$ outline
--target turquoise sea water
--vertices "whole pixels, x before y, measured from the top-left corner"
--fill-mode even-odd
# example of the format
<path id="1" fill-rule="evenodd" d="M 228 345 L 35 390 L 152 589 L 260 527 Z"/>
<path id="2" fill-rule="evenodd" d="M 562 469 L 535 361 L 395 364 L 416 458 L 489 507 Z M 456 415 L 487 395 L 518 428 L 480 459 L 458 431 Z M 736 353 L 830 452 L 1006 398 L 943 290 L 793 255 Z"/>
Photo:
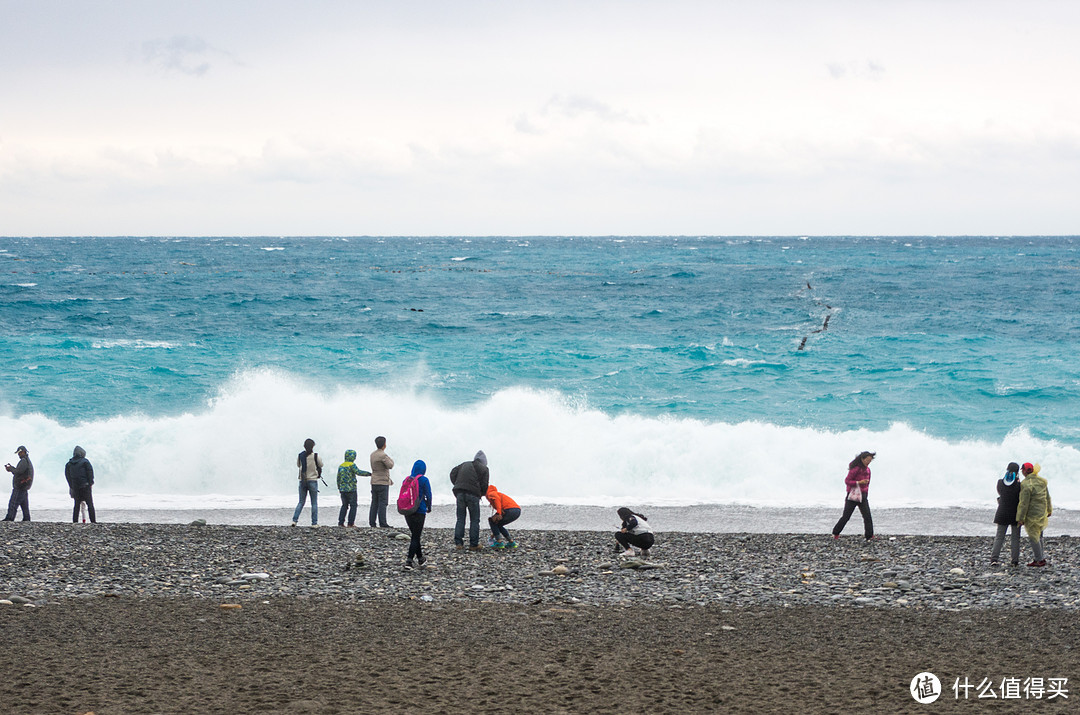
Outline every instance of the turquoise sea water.
<path id="1" fill-rule="evenodd" d="M 742 504 L 799 507 L 836 503 L 846 462 L 863 448 L 879 451 L 871 497 L 877 506 L 978 506 L 994 500 L 993 482 L 1008 460 L 1040 462 L 1060 506 L 1080 507 L 1080 361 L 1080 238 L 896 238 L 541 237 L 535 238 L 0 238 L 0 375 L 0 444 L 27 444 L 38 467 L 40 499 L 66 499 L 61 467 L 76 442 L 85 447 L 100 473 L 98 489 L 139 506 L 212 500 L 249 507 L 276 503 L 292 492 L 293 460 L 304 438 L 312 435 L 327 462 L 336 465 L 346 447 L 368 452 L 374 434 L 385 434 L 402 473 L 419 457 L 438 475 L 482 447 L 491 459 L 494 481 L 528 503 Z"/>

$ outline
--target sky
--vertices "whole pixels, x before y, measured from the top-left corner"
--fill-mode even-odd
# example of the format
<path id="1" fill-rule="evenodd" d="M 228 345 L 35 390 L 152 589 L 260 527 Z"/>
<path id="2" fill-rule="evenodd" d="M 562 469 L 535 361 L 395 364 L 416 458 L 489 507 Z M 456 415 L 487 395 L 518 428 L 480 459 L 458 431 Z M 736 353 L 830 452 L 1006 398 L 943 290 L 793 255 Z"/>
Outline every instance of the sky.
<path id="1" fill-rule="evenodd" d="M 968 0 L 750 0 L 744 1 L 325 0 L 0 0 L 0 235 L 1018 235 L 1080 234 L 1080 2 Z"/>

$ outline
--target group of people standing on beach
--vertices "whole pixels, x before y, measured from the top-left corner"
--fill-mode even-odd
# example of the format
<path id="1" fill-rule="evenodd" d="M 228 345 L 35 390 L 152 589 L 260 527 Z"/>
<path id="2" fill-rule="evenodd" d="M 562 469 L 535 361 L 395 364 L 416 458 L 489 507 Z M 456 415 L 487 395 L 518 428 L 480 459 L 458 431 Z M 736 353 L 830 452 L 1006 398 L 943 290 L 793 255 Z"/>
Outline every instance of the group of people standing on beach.
<path id="1" fill-rule="evenodd" d="M 81 446 L 75 446 L 71 457 L 65 466 L 65 477 L 69 487 L 69 494 L 74 500 L 72 523 L 77 523 L 81 512 L 85 524 L 87 512 L 91 523 L 96 523 L 96 514 L 93 503 L 92 490 L 94 482 L 94 473 L 92 465 L 86 458 L 86 452 Z M 6 515 L 2 521 L 13 522 L 18 511 L 22 511 L 22 521 L 27 522 L 31 521 L 29 504 L 29 491 L 34 481 L 34 468 L 29 456 L 29 450 L 21 444 L 16 450 L 19 460 L 16 465 L 6 464 L 5 469 L 12 474 L 12 490 Z"/>
<path id="2" fill-rule="evenodd" d="M 487 546 L 495 548 L 518 548 L 505 526 L 520 518 L 521 506 L 490 483 L 490 475 L 485 454 L 481 449 L 473 458 L 454 467 L 449 474 L 457 507 L 454 541 L 456 549 L 465 549 L 466 517 L 469 522 L 469 550 L 479 550 L 479 516 L 480 498 L 486 499 L 493 511 L 487 521 L 492 534 Z M 369 511 L 369 526 L 373 528 L 388 528 L 386 512 L 389 501 L 389 487 L 395 483 L 389 474 L 395 463 L 386 451 L 386 437 L 375 437 L 376 449 L 369 456 L 370 471 L 362 470 L 355 464 L 356 450 L 348 449 L 337 472 L 337 486 L 341 500 L 338 521 L 339 527 L 355 527 L 358 477 L 371 477 L 371 499 Z M 405 568 L 423 567 L 427 560 L 422 551 L 421 536 L 427 515 L 432 510 L 432 494 L 430 482 L 426 476 L 427 466 L 423 460 L 416 460 L 398 498 L 398 510 L 404 517 L 412 536 Z M 304 449 L 297 457 L 299 500 L 293 515 L 292 525 L 296 526 L 306 502 L 310 498 L 311 526 L 318 527 L 318 485 L 322 478 L 323 461 L 314 450 L 315 442 L 309 438 L 304 443 Z"/>
<path id="3" fill-rule="evenodd" d="M 1005 537 L 1011 528 L 1011 565 L 1019 566 L 1020 538 L 1019 528 L 1023 526 L 1027 533 L 1035 559 L 1027 566 L 1043 568 L 1047 564 L 1042 544 L 1042 534 L 1052 513 L 1052 504 L 1046 479 L 1040 475 L 1040 464 L 1009 462 L 1005 475 L 997 481 L 997 508 L 994 519 L 997 530 L 991 553 L 991 564 L 998 564 Z M 855 510 L 859 509 L 864 521 L 864 536 L 867 541 L 875 539 L 873 523 L 867 496 L 871 475 L 870 465 L 877 453 L 862 451 L 849 463 L 847 475 L 844 480 L 846 493 L 844 512 L 832 531 L 833 538 L 837 540 Z M 1025 479 L 1021 482 L 1018 477 L 1021 473 Z"/>

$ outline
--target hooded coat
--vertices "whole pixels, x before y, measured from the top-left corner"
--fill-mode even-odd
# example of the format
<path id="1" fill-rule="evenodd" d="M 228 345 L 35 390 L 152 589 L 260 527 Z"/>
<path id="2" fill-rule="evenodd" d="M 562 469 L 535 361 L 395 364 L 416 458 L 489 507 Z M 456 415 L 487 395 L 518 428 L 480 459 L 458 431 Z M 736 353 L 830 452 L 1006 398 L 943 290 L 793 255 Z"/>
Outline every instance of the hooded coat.
<path id="1" fill-rule="evenodd" d="M 489 485 L 489 473 L 486 456 L 482 450 L 477 452 L 472 462 L 465 462 L 453 468 L 450 473 L 450 479 L 453 485 L 453 492 L 455 496 L 463 492 L 473 494 L 478 497 L 485 496 Z"/>
<path id="2" fill-rule="evenodd" d="M 65 466 L 65 477 L 67 482 L 72 490 L 78 490 L 93 486 L 94 482 L 94 473 L 92 465 L 86 458 L 86 453 L 83 448 L 76 446 L 73 451 L 73 456 Z"/>
<path id="3" fill-rule="evenodd" d="M 12 471 L 12 489 L 30 490 L 34 477 L 34 468 L 28 456 L 21 457 Z"/>
<path id="4" fill-rule="evenodd" d="M 1015 524 L 1021 489 L 1021 483 L 1019 479 L 1015 479 L 1009 484 L 1004 483 L 1006 479 L 1002 478 L 997 481 L 998 504 L 993 523 L 1000 525 L 1010 525 Z"/>
<path id="5" fill-rule="evenodd" d="M 1016 522 L 1023 522 L 1024 527 L 1030 537 L 1037 540 L 1041 538 L 1042 533 L 1048 522 L 1048 518 L 1052 513 L 1052 506 L 1046 479 L 1039 474 L 1041 468 L 1039 464 L 1034 464 L 1032 473 L 1026 476 L 1022 483 L 1016 517 Z"/>
<path id="6" fill-rule="evenodd" d="M 494 485 L 489 485 L 486 492 L 486 496 L 489 503 L 500 517 L 503 515 L 504 510 L 515 508 L 520 509 L 519 504 L 509 496 L 498 491 Z"/>
<path id="7" fill-rule="evenodd" d="M 337 471 L 337 487 L 340 492 L 357 492 L 357 476 L 370 476 L 370 472 L 359 469 L 355 464 L 355 460 L 357 456 L 356 451 L 350 449 L 345 452 L 344 461 L 339 467 Z"/>

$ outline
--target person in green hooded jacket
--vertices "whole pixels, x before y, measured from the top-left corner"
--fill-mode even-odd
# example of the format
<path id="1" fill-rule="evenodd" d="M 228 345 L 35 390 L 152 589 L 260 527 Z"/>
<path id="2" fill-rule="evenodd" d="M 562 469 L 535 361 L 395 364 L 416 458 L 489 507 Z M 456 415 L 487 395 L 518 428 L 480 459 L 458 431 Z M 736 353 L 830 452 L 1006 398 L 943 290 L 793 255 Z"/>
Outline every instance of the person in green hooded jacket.
<path id="1" fill-rule="evenodd" d="M 1038 567 L 1047 566 L 1042 546 L 1042 534 L 1048 522 L 1048 517 L 1052 515 L 1052 505 L 1046 479 L 1039 474 L 1041 468 L 1039 464 L 1025 463 L 1021 469 L 1024 479 L 1021 485 L 1020 497 L 1015 521 L 1024 527 L 1028 535 L 1034 554 L 1034 560 L 1027 566 Z"/>
<path id="2" fill-rule="evenodd" d="M 339 491 L 342 504 L 339 511 L 338 525 L 342 527 L 346 526 L 346 514 L 348 519 L 348 527 L 354 527 L 357 510 L 357 476 L 370 476 L 371 473 L 360 469 L 354 464 L 357 454 L 355 450 L 350 449 L 345 452 L 344 461 L 339 467 L 337 473 L 337 487 Z"/>

